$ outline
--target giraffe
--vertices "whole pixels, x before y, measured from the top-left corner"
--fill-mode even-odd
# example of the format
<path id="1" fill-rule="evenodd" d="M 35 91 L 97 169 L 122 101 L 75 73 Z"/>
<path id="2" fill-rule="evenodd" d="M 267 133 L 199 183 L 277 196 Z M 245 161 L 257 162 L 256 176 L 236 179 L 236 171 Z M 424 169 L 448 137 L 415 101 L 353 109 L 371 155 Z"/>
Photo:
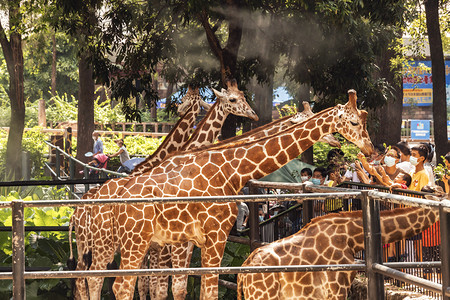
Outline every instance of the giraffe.
<path id="1" fill-rule="evenodd" d="M 364 249 L 364 238 L 362 216 L 361 211 L 333 213 L 315 218 L 297 233 L 254 250 L 241 266 L 319 265 L 354 264 L 354 254 Z M 260 273 L 244 274 L 238 274 L 238 299 L 241 299 L 243 290 L 245 299 L 278 299 L 347 299 L 347 294 L 357 271 L 321 271 L 319 272 Z M 390 243 L 413 236 L 426 229 L 438 220 L 438 210 L 415 207 L 409 207 L 380 212 L 380 219 L 382 239 L 382 244 Z"/>
<path id="2" fill-rule="evenodd" d="M 194 89 L 189 86 L 187 94 L 183 98 L 182 103 L 178 109 L 178 112 L 184 115 L 177 123 L 157 150 L 142 163 L 136 167 L 134 171 L 129 175 L 131 177 L 139 175 L 150 170 L 167 156 L 168 153 L 179 150 L 183 144 L 189 149 L 196 146 L 213 142 L 219 132 L 222 125 L 229 113 L 250 118 L 257 121 L 258 117 L 248 104 L 243 93 L 238 89 L 236 80 L 227 82 L 227 89 L 220 92 L 214 89 L 213 90 L 217 98 L 216 102 L 212 107 L 201 99 L 198 88 Z M 90 232 L 86 232 L 87 225 L 86 225 L 89 215 L 85 208 L 81 208 L 73 214 L 71 224 L 75 225 L 77 237 L 88 236 Z M 200 105 L 210 110 L 197 127 L 191 139 L 186 143 L 188 137 L 197 115 L 200 109 Z M 80 242 L 80 247 L 77 245 L 79 256 L 84 255 L 90 251 L 85 242 Z M 121 182 L 128 179 L 114 179 L 105 183 L 104 186 L 112 186 L 119 187 Z M 90 190 L 83 198 L 93 198 L 100 189 L 100 186 Z M 86 295 L 83 281 L 85 280 L 81 279 L 77 281 L 77 289 L 81 291 L 83 295 Z M 147 284 L 144 282 L 138 286 L 141 295 L 146 293 L 145 288 Z M 85 263 L 79 266 L 85 268 Z M 77 238 L 78 241 L 86 238 Z M 110 189 L 109 194 L 114 193 Z M 143 281 L 148 278 L 142 277 Z"/>
<path id="3" fill-rule="evenodd" d="M 287 128 L 278 134 L 246 143 L 238 143 L 215 149 L 211 147 L 206 149 L 194 150 L 195 154 L 167 173 L 131 177 L 128 182 L 122 185 L 115 196 L 121 198 L 204 196 L 233 195 L 240 191 L 248 180 L 260 178 L 276 170 L 297 156 L 325 135 L 336 131 L 355 144 L 368 156 L 374 151 L 365 125 L 367 112 L 358 110 L 356 104 L 356 91 L 349 90 L 349 103 L 327 109 L 304 121 Z M 220 265 L 228 234 L 235 221 L 237 214 L 237 203 L 190 203 L 188 204 L 161 204 L 115 205 L 112 210 L 108 205 L 96 206 L 92 208 L 92 229 L 93 255 L 92 270 L 103 270 L 112 259 L 115 251 L 119 246 L 121 255 L 120 269 L 135 269 L 140 266 L 151 241 L 161 244 L 175 244 L 190 241 L 202 249 L 202 267 L 216 267 Z M 116 277 L 113 289 L 116 299 L 132 299 L 136 276 Z M 218 299 L 218 275 L 203 275 L 201 283 L 201 299 Z M 88 277 L 89 293 L 93 299 L 98 299 L 102 280 L 94 277 Z M 176 159 L 177 155 L 173 155 L 170 159 Z M 111 194 L 103 197 L 108 199 Z M 182 158 L 184 153 L 177 156 Z"/>
<path id="4" fill-rule="evenodd" d="M 168 268 L 171 266 L 172 260 L 175 261 L 174 265 L 181 268 L 188 268 L 193 249 L 193 244 L 189 242 L 184 244 L 165 245 L 163 248 L 151 247 L 150 255 L 150 268 L 155 269 Z M 301 122 L 314 115 L 308 102 L 304 101 L 303 104 L 304 110 L 291 116 L 276 120 L 270 123 L 236 137 L 225 140 L 222 144 L 234 141 L 243 140 L 247 142 L 276 133 L 294 124 Z M 149 280 L 151 299 L 161 300 L 167 298 L 168 280 L 168 276 L 149 276 Z M 172 293 L 175 300 L 180 299 L 185 299 L 187 291 L 187 275 L 178 275 L 172 277 Z M 210 137 L 210 135 L 202 134 L 193 134 L 192 138 L 183 147 L 183 151 L 191 150 L 209 144 L 218 135 L 218 129 L 212 135 L 214 138 L 208 138 L 199 143 L 195 140 L 199 137 L 204 136 Z M 331 146 L 340 147 L 340 143 L 331 133 L 323 137 L 321 141 L 329 143 Z M 145 294 L 143 284 L 140 277 L 138 283 L 138 290 L 142 291 L 140 298 L 143 299 Z M 168 172 L 167 166 L 163 171 L 159 170 L 158 172 L 163 173 Z"/>
<path id="5" fill-rule="evenodd" d="M 180 151 L 188 151 L 199 147 L 208 145 L 213 143 L 219 134 L 225 120 L 229 114 L 247 117 L 255 121 L 259 119 L 256 114 L 246 101 L 244 93 L 238 89 L 237 82 L 233 80 L 226 83 L 227 89 L 218 90 L 212 89 L 216 96 L 217 100 L 199 124 L 189 140 L 182 146 Z M 139 294 L 141 299 L 145 299 L 147 292 L 147 282 L 149 282 L 152 299 L 164 299 L 167 297 L 168 281 L 168 276 L 148 276 L 143 277 L 139 277 L 138 286 Z M 162 268 L 169 267 L 171 262 L 172 253 L 170 245 L 166 245 L 161 248 L 153 246 L 149 252 L 151 268 Z M 178 260 L 188 264 L 193 248 L 192 242 L 178 246 L 173 252 L 179 258 Z M 187 276 L 182 275 L 178 276 L 173 276 L 173 286 L 178 287 L 174 289 L 174 298 L 184 298 L 185 288 L 187 281 Z M 144 173 L 147 169 L 141 169 L 140 174 Z M 188 265 L 183 265 L 182 267 L 188 267 Z M 146 267 L 146 264 L 141 267 Z"/>
<path id="6" fill-rule="evenodd" d="M 197 116 L 200 111 L 200 106 L 209 109 L 210 105 L 203 101 L 199 93 L 199 89 L 188 86 L 187 94 L 182 99 L 182 103 L 177 110 L 181 117 L 166 137 L 163 142 L 153 154 L 146 159 L 145 164 L 141 164 L 136 166 L 135 170 L 152 164 L 156 164 L 164 159 L 167 154 L 180 149 L 189 138 Z M 85 242 L 90 240 L 90 230 L 88 229 L 90 220 L 90 207 L 86 207 L 80 206 L 75 209 L 71 217 L 69 224 L 69 241 L 72 241 L 72 228 L 75 228 L 76 241 L 78 257 L 76 265 L 76 270 L 85 270 L 89 267 L 90 261 L 90 251 L 89 244 Z M 75 280 L 75 298 L 88 299 L 87 291 L 85 286 L 84 279 L 79 278 Z M 82 199 L 90 199 L 94 197 L 96 193 L 100 190 L 101 186 L 95 186 L 83 195 Z M 70 243 L 70 254 L 68 262 L 71 266 L 75 266 L 73 255 L 72 246 Z M 103 185 L 112 184 L 109 182 L 114 182 L 127 181 L 122 178 L 116 178 L 108 181 Z"/>

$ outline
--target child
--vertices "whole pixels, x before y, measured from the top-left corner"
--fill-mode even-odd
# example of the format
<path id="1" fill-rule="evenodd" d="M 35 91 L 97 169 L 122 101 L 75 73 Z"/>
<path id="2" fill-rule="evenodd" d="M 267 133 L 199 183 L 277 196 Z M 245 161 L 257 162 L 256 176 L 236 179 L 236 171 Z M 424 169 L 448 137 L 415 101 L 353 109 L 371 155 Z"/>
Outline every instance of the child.
<path id="1" fill-rule="evenodd" d="M 309 181 L 312 176 L 312 172 L 310 168 L 303 168 L 301 171 L 301 181 L 304 183 L 308 181 Z"/>
<path id="2" fill-rule="evenodd" d="M 410 190 L 419 191 L 428 184 L 429 180 L 428 175 L 424 168 L 424 163 L 428 156 L 428 152 L 427 148 L 423 145 L 419 145 L 411 148 L 411 154 L 410 161 L 413 166 L 415 166 L 415 172 L 411 173 L 412 181 L 409 187 Z"/>
<path id="3" fill-rule="evenodd" d="M 408 189 L 408 188 L 411 184 L 412 179 L 410 175 L 405 173 L 401 173 L 396 176 L 393 181 L 394 183 L 395 184 L 391 185 L 391 190 L 394 188 L 404 189 Z"/>

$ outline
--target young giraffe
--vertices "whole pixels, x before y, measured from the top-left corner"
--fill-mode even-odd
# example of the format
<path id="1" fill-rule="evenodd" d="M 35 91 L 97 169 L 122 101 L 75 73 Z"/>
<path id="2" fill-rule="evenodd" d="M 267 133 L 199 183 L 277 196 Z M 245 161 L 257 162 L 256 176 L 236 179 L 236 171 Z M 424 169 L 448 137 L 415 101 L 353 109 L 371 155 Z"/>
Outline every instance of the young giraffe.
<path id="1" fill-rule="evenodd" d="M 297 233 L 254 250 L 241 266 L 321 265 L 354 264 L 354 254 L 364 249 L 364 239 L 362 215 L 361 211 L 334 213 L 318 217 L 314 219 Z M 347 294 L 357 271 L 321 271 L 319 272 L 257 273 L 247 274 L 238 274 L 238 299 L 240 300 L 243 292 L 245 299 L 266 299 L 347 299 Z M 439 214 L 437 209 L 413 208 L 400 208 L 389 211 L 380 211 L 382 244 L 392 243 L 413 236 L 426 229 L 438 220 Z"/>
<path id="2" fill-rule="evenodd" d="M 169 268 L 174 260 L 174 265 L 180 268 L 187 268 L 189 265 L 194 245 L 190 242 L 183 244 L 166 245 L 161 248 L 151 247 L 149 254 L 150 268 L 154 269 Z M 301 122 L 314 115 L 308 102 L 303 102 L 304 110 L 293 115 L 282 118 L 257 128 L 242 135 L 224 141 L 220 144 L 226 144 L 240 140 L 247 142 L 271 135 L 297 123 Z M 168 280 L 168 276 L 148 276 L 151 299 L 158 300 L 162 300 L 167 298 Z M 172 276 L 172 293 L 175 300 L 185 299 L 187 292 L 187 275 Z M 184 151 L 192 150 L 199 147 L 199 143 L 193 142 L 200 134 L 194 135 L 183 148 Z M 331 134 L 327 134 L 321 141 L 326 142 L 335 147 L 340 147 L 340 142 Z M 139 297 L 143 300 L 147 292 L 143 286 L 147 282 L 143 282 L 140 277 L 138 281 L 138 290 L 142 292 Z M 218 134 L 217 130 L 213 135 L 213 139 L 208 139 L 201 144 L 205 145 L 212 142 Z M 163 171 L 155 169 L 156 172 L 165 173 L 175 166 L 167 166 Z"/>
<path id="3" fill-rule="evenodd" d="M 239 143 L 221 149 L 199 150 L 194 157 L 165 174 L 132 177 L 117 193 L 117 197 L 122 198 L 201 196 L 228 195 L 236 194 L 251 179 L 258 179 L 276 170 L 297 156 L 325 135 L 337 131 L 350 141 L 354 143 L 368 156 L 372 153 L 373 147 L 365 127 L 367 112 L 358 110 L 356 106 L 356 91 L 350 90 L 350 102 L 323 111 L 305 121 L 290 127 L 279 134 L 247 143 Z M 216 267 L 220 265 L 228 234 L 235 221 L 237 213 L 237 203 L 190 203 L 188 204 L 169 204 L 115 205 L 112 211 L 108 205 L 92 207 L 93 261 L 91 270 L 103 270 L 112 259 L 115 251 L 120 246 L 121 256 L 121 269 L 135 269 L 140 266 L 151 241 L 161 244 L 167 243 L 171 244 L 190 241 L 202 249 L 202 267 Z M 117 299 L 132 299 L 136 276 L 116 277 L 113 289 Z M 202 279 L 200 299 L 218 299 L 218 275 L 204 275 Z M 102 280 L 94 277 L 88 277 L 88 283 L 91 297 L 98 298 Z M 109 198 L 111 194 L 102 197 Z"/>
<path id="4" fill-rule="evenodd" d="M 189 138 L 197 116 L 200 111 L 200 106 L 209 109 L 210 105 L 203 101 L 199 93 L 199 89 L 189 86 L 186 94 L 182 99 L 182 103 L 177 110 L 181 117 L 166 137 L 163 142 L 153 154 L 146 159 L 145 166 L 158 163 L 171 152 L 179 150 Z M 78 259 L 76 266 L 76 270 L 85 270 L 89 268 L 90 260 L 90 249 L 89 244 L 85 241 L 89 241 L 91 233 L 89 229 L 90 215 L 90 207 L 80 207 L 75 208 L 69 223 L 69 241 L 72 241 L 72 227 L 75 227 L 76 243 L 77 247 Z M 77 298 L 86 299 L 88 298 L 85 282 L 81 277 L 75 280 L 75 294 Z M 92 199 L 102 186 L 96 186 L 83 195 L 82 199 Z M 70 255 L 68 264 L 75 265 L 73 257 L 72 245 L 70 242 Z M 104 185 L 110 185 L 110 181 L 114 182 L 127 181 L 123 178 L 116 178 L 108 181 Z M 142 167 L 143 164 L 136 166 L 136 168 Z"/>

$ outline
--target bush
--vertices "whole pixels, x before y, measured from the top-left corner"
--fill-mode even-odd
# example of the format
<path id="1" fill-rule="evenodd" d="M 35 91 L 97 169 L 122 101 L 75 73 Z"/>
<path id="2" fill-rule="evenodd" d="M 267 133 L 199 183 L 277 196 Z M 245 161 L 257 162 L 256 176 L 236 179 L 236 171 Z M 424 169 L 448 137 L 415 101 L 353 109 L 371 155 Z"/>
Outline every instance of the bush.
<path id="1" fill-rule="evenodd" d="M 48 267 L 52 270 L 61 270 L 65 265 L 69 251 L 69 242 L 67 232 L 26 232 L 25 241 L 25 261 L 26 267 Z M 53 279 L 49 280 L 27 280 L 26 287 L 27 299 L 66 299 L 70 298 L 70 281 L 67 279 Z M 57 208 L 25 208 L 24 213 L 25 226 L 67 226 L 73 209 L 66 207 L 61 207 Z M 11 201 L 17 199 L 21 199 L 25 201 L 31 201 L 39 199 L 67 198 L 66 193 L 64 189 L 35 187 L 25 189 L 20 192 L 4 189 L 0 191 L 0 201 Z M 10 232 L 0 232 L 0 266 L 12 266 L 12 241 Z M 12 285 L 10 281 L 0 280 L 0 299 L 11 299 L 12 295 Z M 11 226 L 12 222 L 11 213 L 11 209 L 0 209 L 0 226 Z"/>
<path id="2" fill-rule="evenodd" d="M 40 127 L 35 127 L 30 130 L 24 132 L 22 143 L 22 147 L 23 151 L 27 151 L 30 155 L 31 163 L 31 176 L 35 178 L 40 178 L 43 174 L 43 165 L 45 161 L 44 155 L 48 153 L 48 146 L 43 142 L 48 140 L 48 135 L 41 132 Z M 7 132 L 2 130 L 0 133 L 0 174 L 8 175 L 5 169 L 6 157 L 6 148 L 8 136 Z"/>

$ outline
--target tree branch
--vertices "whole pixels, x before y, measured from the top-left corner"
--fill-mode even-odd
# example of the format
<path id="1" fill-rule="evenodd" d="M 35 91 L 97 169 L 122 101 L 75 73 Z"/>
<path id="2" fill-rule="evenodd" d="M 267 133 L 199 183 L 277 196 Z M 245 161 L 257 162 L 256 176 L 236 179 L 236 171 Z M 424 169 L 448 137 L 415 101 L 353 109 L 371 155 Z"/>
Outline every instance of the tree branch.
<path id="1" fill-rule="evenodd" d="M 7 62 L 11 62 L 13 59 L 11 45 L 7 38 L 5 31 L 2 25 L 1 20 L 0 23 L 0 43 L 2 47 L 4 56 L 6 61 Z"/>
<path id="2" fill-rule="evenodd" d="M 205 10 L 202 10 L 201 14 L 199 16 L 200 21 L 205 30 L 208 42 L 215 56 L 218 58 L 222 66 L 223 58 L 223 49 L 221 48 L 220 43 L 209 23 L 208 18 L 208 16 Z"/>

